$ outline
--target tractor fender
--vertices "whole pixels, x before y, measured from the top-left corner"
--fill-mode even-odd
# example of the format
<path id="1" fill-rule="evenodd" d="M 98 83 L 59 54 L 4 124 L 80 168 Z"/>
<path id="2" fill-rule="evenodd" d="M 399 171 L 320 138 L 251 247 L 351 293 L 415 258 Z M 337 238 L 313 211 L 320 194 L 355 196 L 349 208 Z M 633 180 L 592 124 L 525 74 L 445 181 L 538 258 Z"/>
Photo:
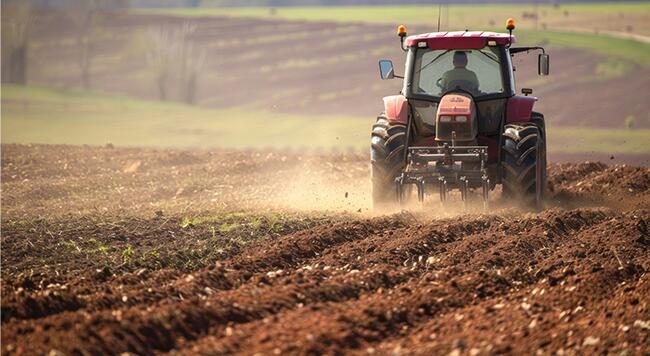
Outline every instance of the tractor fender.
<path id="1" fill-rule="evenodd" d="M 514 96 L 509 98 L 507 103 L 506 118 L 506 124 L 510 123 L 521 122 L 528 122 L 531 117 L 534 104 L 538 99 L 532 96 Z"/>
<path id="2" fill-rule="evenodd" d="M 384 104 L 384 110 L 386 117 L 390 123 L 397 123 L 401 124 L 406 125 L 407 123 L 409 112 L 408 107 L 408 103 L 406 99 L 403 95 L 395 95 L 391 96 L 387 96 L 383 98 Z"/>

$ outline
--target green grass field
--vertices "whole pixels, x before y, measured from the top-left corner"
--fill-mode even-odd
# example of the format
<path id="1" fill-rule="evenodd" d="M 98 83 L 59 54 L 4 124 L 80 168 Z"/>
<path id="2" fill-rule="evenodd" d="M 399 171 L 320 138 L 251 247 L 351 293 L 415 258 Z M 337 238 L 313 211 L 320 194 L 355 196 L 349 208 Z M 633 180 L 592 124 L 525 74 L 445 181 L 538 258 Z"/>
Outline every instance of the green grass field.
<path id="1" fill-rule="evenodd" d="M 544 4 L 537 8 L 532 4 L 491 4 L 451 5 L 443 9 L 441 20 L 443 29 L 483 28 L 496 25 L 500 27 L 508 17 L 516 18 L 519 28 L 528 29 L 545 26 L 550 29 L 559 29 L 576 28 L 592 30 L 597 28 L 601 30 L 628 31 L 630 25 L 632 32 L 644 35 L 650 35 L 650 23 L 646 20 L 650 10 L 650 3 L 646 2 L 620 3 L 601 3 L 563 4 L 559 6 Z M 345 6 L 323 7 L 283 7 L 272 9 L 265 7 L 215 8 L 138 9 L 134 11 L 141 13 L 199 17 L 210 16 L 230 16 L 256 18 L 271 18 L 291 20 L 388 23 L 395 24 L 403 23 L 434 26 L 438 22 L 438 5 L 429 6 Z M 524 14 L 538 14 L 537 22 L 529 17 L 524 19 Z"/>
<path id="2" fill-rule="evenodd" d="M 150 8 L 133 10 L 142 13 L 172 14 L 182 16 L 230 16 L 260 18 L 275 18 L 291 20 L 330 21 L 348 22 L 355 21 L 385 23 L 436 24 L 438 16 L 438 5 L 396 5 L 394 6 L 374 6 L 280 7 L 272 10 L 268 7 L 241 7 L 233 8 L 223 7 L 175 8 Z M 650 11 L 650 5 L 646 2 L 619 2 L 615 3 L 599 3 L 565 4 L 556 7 L 546 4 L 539 5 L 539 22 L 570 24 L 595 17 L 623 14 L 622 19 L 636 19 L 638 15 Z M 447 22 L 449 26 L 489 24 L 489 20 L 504 22 L 507 17 L 519 18 L 523 12 L 531 13 L 537 11 L 534 4 L 472 4 L 458 4 L 443 8 L 442 21 Z M 529 22 L 520 22 L 525 26 Z"/>
<path id="3" fill-rule="evenodd" d="M 139 100 L 96 93 L 2 85 L 2 143 L 34 143 L 103 145 L 107 143 L 123 146 L 258 148 L 276 148 L 341 150 L 354 149 L 364 150 L 368 148 L 371 119 L 352 117 L 314 117 L 306 118 L 293 115 L 246 111 L 238 109 L 221 110 L 205 109 L 178 104 Z M 551 127 L 549 131 L 549 151 L 571 153 L 650 154 L 650 130 L 599 129 Z"/>

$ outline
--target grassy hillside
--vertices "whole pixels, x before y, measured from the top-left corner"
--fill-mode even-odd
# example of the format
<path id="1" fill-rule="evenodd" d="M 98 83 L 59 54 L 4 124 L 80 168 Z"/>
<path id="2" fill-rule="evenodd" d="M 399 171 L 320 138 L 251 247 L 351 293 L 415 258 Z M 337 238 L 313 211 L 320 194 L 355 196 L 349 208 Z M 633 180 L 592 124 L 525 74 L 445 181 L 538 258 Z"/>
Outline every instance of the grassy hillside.
<path id="1" fill-rule="evenodd" d="M 353 117 L 312 117 L 308 119 L 293 115 L 246 111 L 240 109 L 222 110 L 204 109 L 178 104 L 139 100 L 95 93 L 2 85 L 2 143 L 53 143 L 101 145 L 109 143 L 124 146 L 263 148 L 360 149 L 368 149 L 369 131 L 372 120 Z M 646 143 L 650 136 L 650 130 L 626 130 L 571 128 L 553 128 L 549 129 L 549 151 L 567 153 L 650 154 L 650 146 Z"/>

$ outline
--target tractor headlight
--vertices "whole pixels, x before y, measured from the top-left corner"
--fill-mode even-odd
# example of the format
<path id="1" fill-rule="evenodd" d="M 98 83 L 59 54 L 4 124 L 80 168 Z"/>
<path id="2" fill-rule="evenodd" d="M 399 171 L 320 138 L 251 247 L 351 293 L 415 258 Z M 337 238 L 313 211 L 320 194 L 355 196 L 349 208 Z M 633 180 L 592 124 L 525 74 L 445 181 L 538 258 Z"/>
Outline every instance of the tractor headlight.
<path id="1" fill-rule="evenodd" d="M 447 115 L 442 115 L 444 116 L 440 116 L 439 120 L 442 124 L 443 123 L 451 122 L 452 118 L 451 116 Z"/>
<path id="2" fill-rule="evenodd" d="M 463 115 L 460 115 L 455 117 L 455 121 L 461 123 L 466 123 L 468 119 L 468 117 Z"/>

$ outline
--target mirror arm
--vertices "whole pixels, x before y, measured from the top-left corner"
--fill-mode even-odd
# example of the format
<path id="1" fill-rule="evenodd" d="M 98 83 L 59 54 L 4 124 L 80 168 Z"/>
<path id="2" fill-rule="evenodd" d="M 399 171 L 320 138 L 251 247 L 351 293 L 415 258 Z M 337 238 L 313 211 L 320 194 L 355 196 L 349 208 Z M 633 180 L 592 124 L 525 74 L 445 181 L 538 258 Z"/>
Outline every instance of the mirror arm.
<path id="1" fill-rule="evenodd" d="M 404 48 L 404 40 L 406 36 L 405 32 L 404 34 L 400 34 L 400 48 L 405 52 L 409 51 L 408 50 L 408 48 Z"/>
<path id="2" fill-rule="evenodd" d="M 542 52 L 542 54 L 546 54 L 545 50 L 543 47 L 535 46 L 533 47 L 516 47 L 510 48 L 510 54 L 513 55 L 518 53 L 525 52 L 527 53 L 532 50 L 541 50 Z"/>

